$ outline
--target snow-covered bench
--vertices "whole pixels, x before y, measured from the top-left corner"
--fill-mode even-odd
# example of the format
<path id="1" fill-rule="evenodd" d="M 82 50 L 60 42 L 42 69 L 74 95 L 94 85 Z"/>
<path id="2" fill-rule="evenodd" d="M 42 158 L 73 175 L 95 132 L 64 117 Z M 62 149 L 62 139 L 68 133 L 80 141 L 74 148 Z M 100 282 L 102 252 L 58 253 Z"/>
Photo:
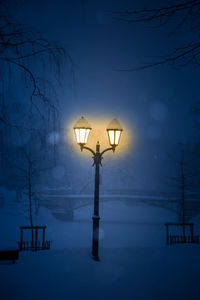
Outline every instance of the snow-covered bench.
<path id="1" fill-rule="evenodd" d="M 166 243 L 167 245 L 178 244 L 199 244 L 200 240 L 199 236 L 198 235 L 194 235 L 194 224 L 192 223 L 185 223 L 181 222 L 179 223 L 167 223 L 165 224 L 166 228 Z M 179 229 L 180 230 L 174 230 L 179 232 L 179 234 L 175 233 L 176 234 L 170 234 L 169 232 L 169 228 Z M 182 232 L 180 232 L 181 229 Z"/>
<path id="2" fill-rule="evenodd" d="M 20 226 L 20 236 L 19 249 L 20 251 L 29 250 L 33 251 L 44 250 L 49 250 L 51 242 L 46 240 L 45 238 L 46 226 Z M 29 234 L 29 238 L 28 240 L 24 240 L 24 231 L 27 231 Z M 40 242 L 39 237 L 39 232 L 42 231 L 42 239 Z"/>
<path id="3" fill-rule="evenodd" d="M 15 260 L 17 260 L 19 256 L 19 251 L 18 249 L 16 250 L 0 250 L 0 261 L 12 261 L 13 265 L 15 262 Z"/>

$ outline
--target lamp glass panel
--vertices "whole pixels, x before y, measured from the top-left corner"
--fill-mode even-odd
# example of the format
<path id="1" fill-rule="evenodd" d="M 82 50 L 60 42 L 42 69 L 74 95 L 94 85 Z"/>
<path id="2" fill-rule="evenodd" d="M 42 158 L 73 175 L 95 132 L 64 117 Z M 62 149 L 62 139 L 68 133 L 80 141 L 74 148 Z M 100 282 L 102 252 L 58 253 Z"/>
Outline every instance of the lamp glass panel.
<path id="1" fill-rule="evenodd" d="M 76 138 L 78 144 L 86 144 L 87 142 L 88 137 L 90 132 L 90 129 L 82 128 L 75 128 L 75 132 Z"/>
<path id="2" fill-rule="evenodd" d="M 109 138 L 111 146 L 112 145 L 114 145 L 115 139 L 115 134 L 114 130 L 108 130 Z"/>
<path id="3" fill-rule="evenodd" d="M 85 143 L 86 129 L 85 128 L 81 128 L 79 129 L 80 139 L 80 143 L 83 144 Z"/>
<path id="4" fill-rule="evenodd" d="M 121 133 L 121 130 L 116 130 L 115 133 L 115 145 L 118 145 Z"/>
<path id="5" fill-rule="evenodd" d="M 80 142 L 80 138 L 79 129 L 76 128 L 75 131 L 76 138 L 78 145 Z"/>
<path id="6" fill-rule="evenodd" d="M 85 141 L 85 145 L 87 142 L 90 131 L 90 129 L 88 129 L 86 130 Z"/>

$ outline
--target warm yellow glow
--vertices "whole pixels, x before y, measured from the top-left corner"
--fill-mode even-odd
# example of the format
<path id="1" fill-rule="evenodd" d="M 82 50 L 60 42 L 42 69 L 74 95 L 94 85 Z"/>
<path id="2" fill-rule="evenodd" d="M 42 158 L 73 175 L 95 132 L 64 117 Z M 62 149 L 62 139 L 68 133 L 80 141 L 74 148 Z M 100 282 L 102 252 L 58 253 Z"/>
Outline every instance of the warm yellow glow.
<path id="1" fill-rule="evenodd" d="M 119 130 L 119 121 L 118 124 L 109 122 L 113 119 L 108 113 L 106 116 L 106 112 L 103 116 L 100 116 L 94 112 L 92 115 L 88 114 L 86 120 L 90 121 L 89 122 L 89 128 L 91 129 L 88 133 L 88 137 L 85 145 L 95 150 L 95 146 L 98 140 L 101 146 L 101 151 L 102 151 L 110 146 L 109 130 Z M 132 128 L 130 124 L 128 124 L 123 118 L 120 123 L 122 131 L 119 138 L 118 144 L 116 147 L 115 151 L 117 151 L 117 157 L 124 156 L 127 151 L 136 151 L 138 146 L 137 137 L 134 127 Z M 68 120 L 66 122 L 66 130 L 64 134 L 65 141 L 72 147 L 74 152 L 76 152 L 76 155 L 82 155 L 86 157 L 89 156 L 89 152 L 86 151 L 82 153 L 79 147 L 77 147 L 77 143 L 78 143 L 75 130 L 81 127 L 84 128 L 88 127 L 88 124 L 87 124 L 79 119 L 77 119 L 77 112 L 75 112 L 71 119 L 68 116 Z M 113 156 L 111 152 L 106 155 Z M 81 112 L 78 113 L 81 115 Z M 80 142 L 78 145 L 81 145 Z M 134 148 L 130 148 L 134 146 Z"/>

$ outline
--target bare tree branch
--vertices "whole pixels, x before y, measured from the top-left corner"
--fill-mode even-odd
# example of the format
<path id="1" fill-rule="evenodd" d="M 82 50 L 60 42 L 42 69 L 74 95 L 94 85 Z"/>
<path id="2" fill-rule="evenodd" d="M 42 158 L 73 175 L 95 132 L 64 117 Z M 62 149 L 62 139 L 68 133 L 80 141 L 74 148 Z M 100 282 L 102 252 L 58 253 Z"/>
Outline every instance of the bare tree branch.
<path id="1" fill-rule="evenodd" d="M 48 66 L 52 66 L 58 79 L 63 65 L 63 61 L 66 56 L 66 50 L 56 42 L 51 42 L 43 37 L 36 31 L 27 29 L 20 25 L 18 21 L 10 14 L 5 2 L 6 1 L 0 1 L 0 64 L 1 70 L 5 69 L 4 73 L 0 74 L 0 78 L 2 81 L 6 81 L 6 75 L 9 69 L 7 67 L 9 64 L 10 70 L 14 70 L 13 68 L 17 67 L 21 73 L 25 75 L 27 80 L 31 85 L 31 94 L 30 99 L 32 104 L 41 116 L 42 118 L 42 113 L 40 110 L 38 105 L 35 100 L 37 97 L 42 102 L 51 107 L 52 110 L 58 110 L 54 103 L 55 102 L 50 100 L 49 96 L 41 86 L 40 84 L 41 80 L 35 75 L 34 68 L 35 62 L 42 62 Z M 4 122 L 4 117 L 0 115 L 0 122 Z M 67 55 L 71 64 L 71 58 L 69 54 Z M 15 73 L 11 71 L 11 75 Z M 24 86 L 27 86 L 26 81 Z M 41 67 L 39 71 L 41 74 Z M 5 122 L 8 123 L 8 119 Z"/>
<path id="2" fill-rule="evenodd" d="M 151 23 L 160 27 L 167 24 L 174 19 L 173 25 L 174 29 L 172 30 L 170 34 L 175 34 L 177 30 L 183 27 L 185 31 L 186 30 L 193 31 L 193 37 L 187 37 L 191 39 L 196 39 L 196 41 L 192 41 L 184 42 L 184 45 L 180 45 L 172 50 L 169 54 L 164 55 L 151 63 L 147 63 L 141 66 L 127 69 L 120 69 L 120 71 L 136 71 L 158 66 L 168 64 L 174 67 L 184 67 L 191 64 L 195 65 L 200 66 L 200 41 L 199 37 L 200 19 L 200 0 L 192 0 L 188 1 L 184 1 L 176 3 L 172 5 L 159 7 L 155 8 L 147 8 L 135 10 L 127 10 L 123 12 L 113 12 L 113 18 L 124 22 L 133 23 Z M 194 37 L 194 30 L 196 34 L 196 37 Z"/>

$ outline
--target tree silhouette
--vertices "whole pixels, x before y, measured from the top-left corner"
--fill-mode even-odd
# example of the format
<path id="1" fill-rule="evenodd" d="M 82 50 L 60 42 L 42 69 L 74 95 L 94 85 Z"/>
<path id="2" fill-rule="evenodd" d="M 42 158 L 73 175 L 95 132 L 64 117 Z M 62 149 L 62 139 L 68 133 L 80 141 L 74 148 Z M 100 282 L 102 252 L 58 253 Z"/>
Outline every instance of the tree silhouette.
<path id="1" fill-rule="evenodd" d="M 178 213 L 180 220 L 181 223 L 184 224 L 187 222 L 187 217 L 185 207 L 186 201 L 190 201 L 188 199 L 189 194 L 193 189 L 196 183 L 194 179 L 196 178 L 196 174 L 190 173 L 188 170 L 188 166 L 186 162 L 184 149 L 181 149 L 180 154 L 180 158 L 177 162 L 178 170 L 178 174 L 170 178 L 171 184 L 170 182 L 170 186 L 174 188 L 178 191 L 179 195 L 178 208 Z M 183 224 L 183 234 L 185 238 L 185 227 Z"/>
<path id="2" fill-rule="evenodd" d="M 12 77 L 15 77 L 16 71 L 21 73 L 21 82 L 23 85 L 19 88 L 30 88 L 30 100 L 40 114 L 41 113 L 38 108 L 38 99 L 50 107 L 56 109 L 54 103 L 46 92 L 47 88 L 49 90 L 51 84 L 42 78 L 42 71 L 39 70 L 40 74 L 39 75 L 34 72 L 34 64 L 39 61 L 44 67 L 49 65 L 53 68 L 54 74 L 59 75 L 63 64 L 63 60 L 66 56 L 66 52 L 64 48 L 56 42 L 52 42 L 42 36 L 41 34 L 34 30 L 26 28 L 19 23 L 10 13 L 6 1 L 2 0 L 0 2 L 0 81 L 3 83 L 11 81 Z M 12 125 L 5 120 L 4 116 L 0 114 L 0 121 L 8 125 Z M 1 95 L 5 94 L 2 83 L 0 87 L 0 93 Z M 8 101 L 6 95 L 3 97 Z M 69 54 L 68 57 L 70 59 Z"/>
<path id="3" fill-rule="evenodd" d="M 131 23 L 146 23 L 154 25 L 154 28 L 159 28 L 165 26 L 168 28 L 168 33 L 178 35 L 180 34 L 180 28 L 186 33 L 187 38 L 188 36 L 188 41 L 178 45 L 174 48 L 167 54 L 159 57 L 156 61 L 137 67 L 128 69 L 127 71 L 131 71 L 140 70 L 160 65 L 169 64 L 176 67 L 183 67 L 192 64 L 200 66 L 200 39 L 199 35 L 200 23 L 200 0 L 190 0 L 188 1 L 174 1 L 174 4 L 168 5 L 152 8 L 147 8 L 132 10 L 128 10 L 117 12 L 113 12 L 113 18 L 124 22 Z"/>

